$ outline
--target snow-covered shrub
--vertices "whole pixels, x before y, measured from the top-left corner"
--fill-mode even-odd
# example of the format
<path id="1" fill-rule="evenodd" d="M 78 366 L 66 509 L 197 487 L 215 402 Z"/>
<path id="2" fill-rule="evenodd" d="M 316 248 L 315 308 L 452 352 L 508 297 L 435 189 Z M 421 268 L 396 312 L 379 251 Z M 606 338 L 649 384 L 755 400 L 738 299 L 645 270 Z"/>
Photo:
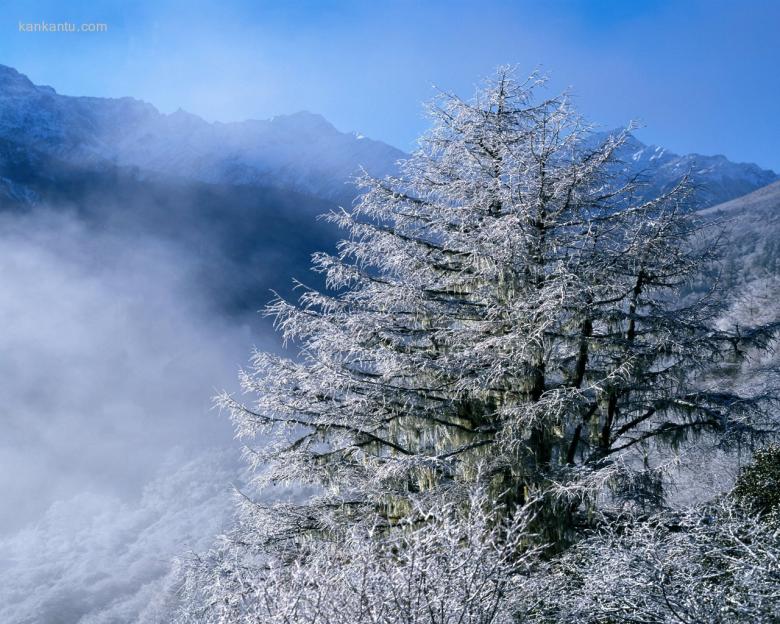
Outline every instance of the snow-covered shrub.
<path id="1" fill-rule="evenodd" d="M 731 624 L 776 624 L 780 619 L 780 528 L 738 504 L 729 497 L 717 502 L 675 514 L 665 513 L 646 518 L 622 518 L 606 523 L 598 533 L 580 543 L 539 571 L 520 599 L 527 601 L 522 621 L 533 623 L 575 622 L 582 624 L 629 622 L 661 624 Z"/>
<path id="2" fill-rule="evenodd" d="M 499 512 L 485 492 L 471 492 L 467 506 L 430 506 L 424 501 L 416 502 L 408 515 L 391 532 L 382 527 L 359 524 L 349 527 L 341 541 L 309 538 L 296 549 L 292 559 L 256 552 L 243 530 L 225 539 L 220 548 L 191 563 L 184 587 L 180 623 L 223 624 L 232 623 L 309 624 L 510 624 L 514 618 L 513 600 L 521 594 L 540 548 L 530 545 L 527 510 L 520 510 L 509 518 Z"/>

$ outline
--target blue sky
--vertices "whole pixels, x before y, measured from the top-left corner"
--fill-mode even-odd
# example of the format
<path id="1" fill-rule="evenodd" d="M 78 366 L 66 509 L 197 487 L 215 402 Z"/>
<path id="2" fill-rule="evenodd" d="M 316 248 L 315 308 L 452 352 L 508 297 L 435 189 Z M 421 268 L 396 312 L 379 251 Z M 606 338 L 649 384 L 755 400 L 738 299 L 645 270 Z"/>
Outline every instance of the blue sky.
<path id="1" fill-rule="evenodd" d="M 426 125 L 420 103 L 433 96 L 432 84 L 469 96 L 478 80 L 500 64 L 511 63 L 529 71 L 539 66 L 552 76 L 551 90 L 572 86 L 582 112 L 607 128 L 637 118 L 646 125 L 639 137 L 680 152 L 722 153 L 735 160 L 752 161 L 780 171 L 780 0 L 659 0 L 437 1 L 322 0 L 317 2 L 225 0 L 90 1 L 82 0 L 5 0 L 0 6 L 0 63 L 14 66 L 34 80 L 71 95 L 134 96 L 151 102 L 166 113 L 182 108 L 214 121 L 262 118 L 303 109 L 322 113 L 341 130 L 356 130 L 408 150 Z M 20 33 L 17 22 L 107 22 L 108 33 Z"/>

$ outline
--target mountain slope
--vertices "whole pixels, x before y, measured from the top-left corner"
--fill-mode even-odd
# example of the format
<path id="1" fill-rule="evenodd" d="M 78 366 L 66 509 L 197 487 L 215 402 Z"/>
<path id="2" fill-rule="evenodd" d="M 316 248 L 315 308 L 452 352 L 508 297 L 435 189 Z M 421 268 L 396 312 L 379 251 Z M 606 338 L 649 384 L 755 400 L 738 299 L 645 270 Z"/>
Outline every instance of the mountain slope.
<path id="1" fill-rule="evenodd" d="M 0 211 L 17 212 L 49 209 L 70 214 L 97 231 L 113 231 L 129 238 L 153 238 L 166 245 L 171 245 L 192 259 L 201 286 L 208 291 L 217 308 L 236 313 L 257 310 L 269 300 L 271 288 L 289 296 L 292 278 L 307 282 L 315 278 L 309 270 L 311 253 L 320 250 L 331 250 L 338 235 L 337 228 L 316 217 L 336 207 L 331 202 L 292 191 L 268 187 L 228 184 L 211 184 L 184 178 L 147 173 L 143 175 L 136 169 L 106 165 L 99 167 L 78 166 L 31 149 L 24 149 L 13 143 L 0 140 Z"/>
<path id="2" fill-rule="evenodd" d="M 780 214 L 780 181 L 765 186 L 738 198 L 725 202 L 702 211 L 702 214 L 720 214 L 724 215 L 733 214 L 749 215 L 777 218 Z"/>
<path id="3" fill-rule="evenodd" d="M 763 280 L 780 277 L 780 182 L 776 182 L 744 196 L 709 208 L 700 212 L 703 216 L 721 221 L 727 237 L 723 252 L 722 278 L 727 286 L 731 288 Z"/>

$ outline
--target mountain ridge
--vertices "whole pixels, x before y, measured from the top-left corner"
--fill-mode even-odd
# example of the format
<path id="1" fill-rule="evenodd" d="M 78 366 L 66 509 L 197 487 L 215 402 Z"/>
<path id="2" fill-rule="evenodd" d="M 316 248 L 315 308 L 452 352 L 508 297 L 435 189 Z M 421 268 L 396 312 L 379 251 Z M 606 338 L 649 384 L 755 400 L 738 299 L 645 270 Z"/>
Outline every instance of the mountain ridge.
<path id="1" fill-rule="evenodd" d="M 780 175 L 770 169 L 765 169 L 754 163 L 733 162 L 723 155 L 706 155 L 695 153 L 681 155 L 661 146 L 643 143 L 633 134 L 629 134 L 625 143 L 618 151 L 617 155 L 624 174 L 628 176 L 637 176 L 647 183 L 642 197 L 651 198 L 670 190 L 686 175 L 694 189 L 693 202 L 696 209 L 710 207 L 742 196 L 779 180 Z M 620 130 L 594 134 L 594 140 L 602 140 L 611 134 L 618 134 Z"/>
<path id="2" fill-rule="evenodd" d="M 356 191 L 347 184 L 363 167 L 378 178 L 396 171 L 397 162 L 408 155 L 395 147 L 353 132 L 341 132 L 320 114 L 304 111 L 262 119 L 227 122 L 210 122 L 180 108 L 172 113 L 162 113 L 150 103 L 132 97 L 110 98 L 59 95 L 53 87 L 35 85 L 27 76 L 8 66 L 0 65 L 0 137 L 36 148 L 64 160 L 100 167 L 123 166 L 210 183 L 273 187 L 295 191 L 344 204 L 351 203 Z M 780 179 L 778 173 L 751 163 L 734 163 L 722 155 L 677 154 L 663 147 L 645 144 L 632 134 L 619 152 L 623 173 L 647 179 L 647 197 L 669 190 L 687 174 L 695 188 L 695 202 L 699 208 L 712 206 L 744 195 Z M 594 140 L 603 139 L 610 132 L 595 133 Z"/>
<path id="3" fill-rule="evenodd" d="M 38 86 L 13 68 L 0 65 L 0 137 L 35 146 L 39 150 L 72 162 L 92 163 L 98 167 L 110 165 L 130 166 L 211 183 L 274 186 L 338 201 L 350 200 L 354 193 L 343 186 L 362 166 L 378 177 L 394 171 L 396 161 L 406 155 L 392 146 L 352 133 L 342 133 L 320 115 L 303 111 L 266 120 L 253 119 L 240 122 L 210 122 L 180 109 L 170 114 L 162 113 L 149 103 L 133 98 L 103 98 L 61 95 L 49 86 Z"/>

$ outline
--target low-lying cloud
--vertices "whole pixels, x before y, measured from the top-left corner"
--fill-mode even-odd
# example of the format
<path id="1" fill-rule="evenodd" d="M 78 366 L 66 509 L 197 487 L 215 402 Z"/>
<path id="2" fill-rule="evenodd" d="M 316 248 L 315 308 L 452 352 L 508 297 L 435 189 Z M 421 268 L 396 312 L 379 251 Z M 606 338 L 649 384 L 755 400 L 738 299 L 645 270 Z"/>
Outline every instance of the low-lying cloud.
<path id="1" fill-rule="evenodd" d="M 208 548 L 212 536 L 222 531 L 230 520 L 231 502 L 227 485 L 233 477 L 231 466 L 234 453 L 203 451 L 196 459 L 184 461 L 180 452 L 172 454 L 137 499 L 104 493 L 84 492 L 62 501 L 55 502 L 37 522 L 0 542 L 0 621 L 17 624 L 90 624 L 168 623 L 176 599 L 175 558 Z"/>
<path id="2" fill-rule="evenodd" d="M 248 328 L 215 313 L 198 286 L 195 260 L 184 252 L 150 236 L 111 234 L 57 212 L 36 211 L 30 214 L 0 216 L 0 377 L 3 432 L 0 442 L 0 621 L 11 623 L 155 622 L 165 608 L 159 596 L 173 557 L 185 549 L 205 546 L 230 513 L 228 494 L 238 455 L 229 423 L 210 408 L 214 390 L 234 387 L 236 372 L 256 339 Z"/>

